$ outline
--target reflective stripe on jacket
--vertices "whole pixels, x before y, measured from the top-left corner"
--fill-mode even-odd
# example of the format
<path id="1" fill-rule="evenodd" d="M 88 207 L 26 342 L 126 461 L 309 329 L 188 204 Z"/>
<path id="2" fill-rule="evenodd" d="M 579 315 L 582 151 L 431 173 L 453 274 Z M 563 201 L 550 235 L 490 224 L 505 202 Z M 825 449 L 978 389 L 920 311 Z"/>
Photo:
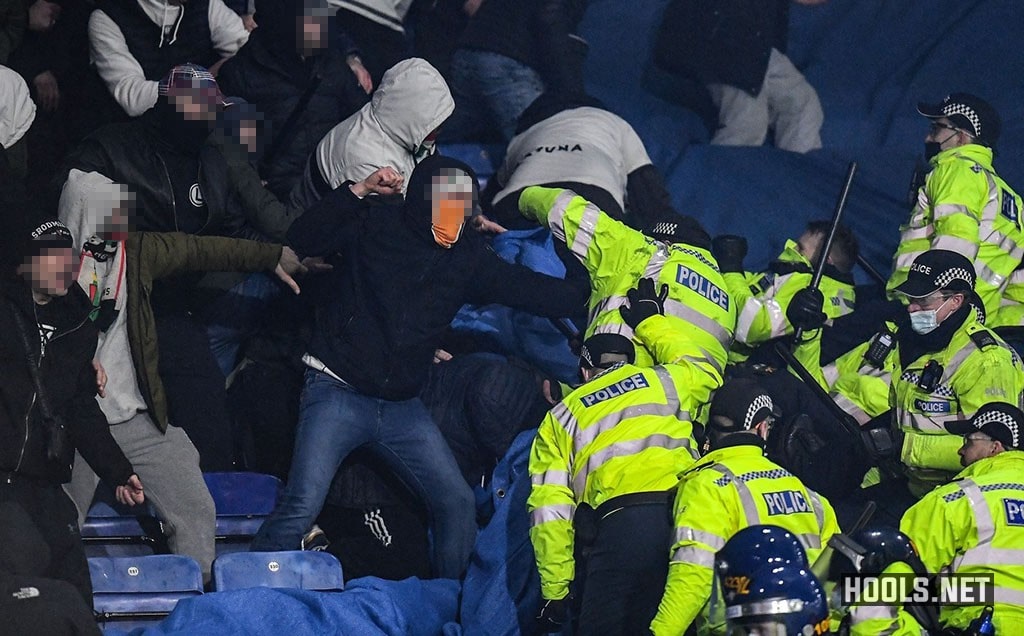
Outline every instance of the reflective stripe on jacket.
<path id="1" fill-rule="evenodd" d="M 994 623 L 997 634 L 1017 634 L 1024 626 L 1024 451 L 1007 451 L 995 456 L 979 460 L 959 473 L 955 482 L 937 488 L 908 510 L 900 524 L 901 530 L 916 544 L 922 560 L 929 572 L 953 572 L 967 574 L 990 574 L 994 576 Z M 941 607 L 940 619 L 944 626 L 963 628 L 981 611 L 978 606 L 956 607 Z"/>
<path id="2" fill-rule="evenodd" d="M 771 270 L 766 273 L 727 273 L 723 275 L 729 293 L 737 307 L 736 343 L 752 347 L 769 340 L 793 333 L 794 329 L 786 317 L 786 310 L 795 293 L 809 286 L 813 275 L 811 264 L 797 249 L 797 243 L 788 239 L 786 245 L 774 265 L 784 265 L 786 273 L 777 273 Z M 828 276 L 823 276 L 819 286 L 825 298 L 823 311 L 830 320 L 853 312 L 855 297 L 854 285 Z M 732 355 L 731 360 L 736 361 L 737 355 Z"/>
<path id="3" fill-rule="evenodd" d="M 651 628 L 657 636 L 682 634 L 698 616 L 710 597 L 713 575 L 714 556 L 736 532 L 751 525 L 764 524 L 778 525 L 792 532 L 805 547 L 809 561 L 813 563 L 830 537 L 839 530 L 833 508 L 826 499 L 803 485 L 798 478 L 764 457 L 762 445 L 742 444 L 718 449 L 705 456 L 698 465 L 682 475 L 674 507 L 676 529 L 670 556 L 669 574 L 665 592 Z"/>
<path id="4" fill-rule="evenodd" d="M 610 217 L 595 206 L 569 190 L 531 186 L 520 194 L 519 207 L 523 215 L 549 227 L 557 240 L 563 241 L 588 270 L 591 282 L 587 336 L 597 333 L 617 333 L 633 338 L 633 331 L 621 318 L 619 307 L 626 304 L 627 292 L 634 287 L 640 278 L 654 278 L 658 289 L 663 282 L 669 286 L 669 297 L 665 304 L 666 315 L 679 325 L 683 337 L 690 339 L 704 351 L 703 355 L 721 371 L 725 368 L 736 322 L 736 308 L 727 291 L 724 280 L 710 251 L 685 244 L 669 244 L 654 240 Z M 636 364 L 649 367 L 653 360 L 649 352 L 637 347 Z"/>
<path id="5" fill-rule="evenodd" d="M 678 482 L 678 475 L 699 457 L 693 435 L 693 413 L 700 411 L 710 398 L 711 391 L 721 383 L 720 375 L 685 338 L 679 338 L 674 324 L 664 316 L 653 316 L 640 324 L 636 332 L 642 343 L 649 343 L 657 358 L 667 364 L 647 368 L 619 363 L 578 388 L 553 407 L 542 422 L 532 447 L 529 468 L 533 487 L 527 503 L 531 521 L 530 533 L 540 574 L 542 597 L 556 600 L 564 597 L 575 574 L 573 519 L 577 506 L 584 503 L 595 509 L 609 499 L 626 494 L 669 490 Z"/>
<path id="6" fill-rule="evenodd" d="M 888 292 L 904 281 L 914 258 L 930 249 L 943 249 L 958 252 L 974 262 L 977 275 L 976 289 L 989 316 L 995 316 L 1010 276 L 1024 258 L 1024 230 L 1020 216 L 1023 207 L 1021 198 L 992 169 L 992 149 L 974 143 L 940 152 L 931 161 L 933 168 L 918 193 L 918 201 L 907 223 L 901 227 L 901 240 L 894 257 L 893 272 L 887 285 Z"/>

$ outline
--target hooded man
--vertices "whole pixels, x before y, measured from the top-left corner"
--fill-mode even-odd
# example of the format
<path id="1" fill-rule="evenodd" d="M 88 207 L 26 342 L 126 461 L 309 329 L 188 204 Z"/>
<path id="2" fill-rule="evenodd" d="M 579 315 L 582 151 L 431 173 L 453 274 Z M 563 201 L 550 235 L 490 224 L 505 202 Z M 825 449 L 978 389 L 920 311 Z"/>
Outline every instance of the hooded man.
<path id="1" fill-rule="evenodd" d="M 418 162 L 433 153 L 437 131 L 454 110 L 454 101 L 445 80 L 436 69 L 423 59 L 410 58 L 395 65 L 385 73 L 370 102 L 329 131 L 323 138 L 309 159 L 304 177 L 290 194 L 289 205 L 296 209 L 305 209 L 344 182 L 363 180 L 380 167 L 391 166 L 407 181 Z"/>
<path id="2" fill-rule="evenodd" d="M 475 175 L 467 165 L 436 154 L 421 161 L 408 181 L 408 195 L 402 205 L 373 205 L 362 199 L 371 192 L 381 195 L 397 194 L 400 182 L 394 169 L 383 167 L 358 183 L 347 182 L 305 213 L 289 231 L 289 242 L 304 256 L 337 256 L 318 306 L 312 339 L 303 360 L 307 367 L 291 473 L 278 505 L 253 542 L 253 550 L 296 549 L 321 509 L 337 467 L 354 448 L 364 445 L 407 483 L 426 505 L 433 530 L 432 561 L 436 577 L 460 578 L 476 537 L 473 496 L 450 450 L 418 396 L 441 337 L 459 308 L 467 302 L 505 304 L 553 318 L 572 313 L 586 300 L 573 285 L 502 261 L 477 233 L 462 231 L 479 195 Z"/>
<path id="3" fill-rule="evenodd" d="M 236 55 L 227 61 L 218 75 L 218 82 L 227 94 L 240 96 L 257 106 L 265 116 L 271 140 L 260 163 L 261 176 L 275 195 L 284 199 L 302 176 L 309 155 L 327 132 L 366 103 L 367 97 L 347 63 L 345 53 L 328 46 L 328 24 L 332 11 L 325 0 L 259 0 L 256 19 L 260 26 Z"/>
<path id="4" fill-rule="evenodd" d="M 89 21 L 90 55 L 106 88 L 126 114 L 131 117 L 141 116 L 158 102 L 158 82 L 175 65 L 192 62 L 212 68 L 215 74 L 222 60 L 235 54 L 248 38 L 242 19 L 225 5 L 222 0 L 104 0 L 91 15 Z"/>
<path id="5" fill-rule="evenodd" d="M 106 396 L 98 402 L 111 434 L 150 486 L 154 507 L 163 522 L 172 551 L 194 557 L 208 580 L 214 553 L 215 509 L 200 470 L 198 447 L 226 464 L 231 448 L 217 444 L 218 428 L 228 429 L 228 418 L 217 411 L 224 403 L 222 384 L 206 385 L 188 397 L 192 411 L 175 410 L 173 401 L 186 399 L 165 389 L 164 356 L 159 356 L 157 321 L 150 301 L 155 280 L 197 270 L 272 270 L 297 292 L 298 288 L 283 268 L 293 272 L 298 263 L 292 251 L 277 245 L 217 237 L 199 237 L 178 233 L 136 232 L 133 192 L 99 174 L 72 171 L 62 199 L 64 219 L 81 246 L 78 286 L 88 294 L 90 323 L 101 331 L 95 354 L 109 374 Z M 84 520 L 98 482 L 98 476 L 81 463 L 75 467 L 68 491 L 78 508 L 79 520 Z M 190 367 L 177 372 L 195 372 Z"/>

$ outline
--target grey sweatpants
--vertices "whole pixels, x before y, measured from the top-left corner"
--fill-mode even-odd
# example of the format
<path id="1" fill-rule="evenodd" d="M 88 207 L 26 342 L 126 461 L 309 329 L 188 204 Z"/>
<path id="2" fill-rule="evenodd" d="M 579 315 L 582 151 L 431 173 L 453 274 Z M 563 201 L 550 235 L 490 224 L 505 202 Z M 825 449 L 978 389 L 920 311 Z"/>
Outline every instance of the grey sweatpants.
<path id="1" fill-rule="evenodd" d="M 718 106 L 720 128 L 711 140 L 712 145 L 759 146 L 765 142 L 769 128 L 774 128 L 775 146 L 781 149 L 802 153 L 822 147 L 820 132 L 825 117 L 815 90 L 787 56 L 772 48 L 764 81 L 760 93 L 755 97 L 743 90 L 729 85 L 711 84 L 708 88 L 714 102 Z"/>
<path id="2" fill-rule="evenodd" d="M 140 413 L 128 421 L 110 427 L 111 434 L 133 466 L 143 484 L 146 500 L 153 504 L 163 524 L 170 548 L 174 553 L 190 556 L 199 563 L 205 581 L 209 581 L 212 561 L 215 555 L 215 507 L 199 468 L 199 454 L 185 432 L 180 427 L 170 426 L 163 435 L 147 413 Z M 97 486 L 100 480 L 80 455 L 76 455 L 71 482 L 65 485 L 65 489 L 77 508 L 79 525 L 83 523 Z"/>

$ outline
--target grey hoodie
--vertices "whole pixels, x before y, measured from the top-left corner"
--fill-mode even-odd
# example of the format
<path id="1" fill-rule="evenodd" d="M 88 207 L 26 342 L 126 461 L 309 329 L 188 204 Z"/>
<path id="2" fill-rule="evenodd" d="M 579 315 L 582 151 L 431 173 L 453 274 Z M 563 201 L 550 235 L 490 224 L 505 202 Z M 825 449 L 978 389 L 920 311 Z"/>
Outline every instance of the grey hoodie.
<path id="1" fill-rule="evenodd" d="M 315 152 L 318 166 L 325 181 L 334 189 L 345 182 L 362 180 L 380 167 L 391 166 L 405 177 L 403 191 L 416 164 L 414 153 L 428 135 L 445 121 L 454 111 L 455 104 L 445 80 L 432 65 L 420 58 L 410 58 L 397 64 L 385 73 L 371 101 L 358 111 L 331 129 L 319 143 Z"/>

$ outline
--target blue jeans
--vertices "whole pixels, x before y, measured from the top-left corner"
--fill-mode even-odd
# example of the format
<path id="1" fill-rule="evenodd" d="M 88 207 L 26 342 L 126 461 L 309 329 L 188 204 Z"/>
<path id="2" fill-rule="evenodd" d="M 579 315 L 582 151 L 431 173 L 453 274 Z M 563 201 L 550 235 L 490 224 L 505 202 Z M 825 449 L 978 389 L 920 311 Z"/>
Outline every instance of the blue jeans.
<path id="1" fill-rule="evenodd" d="M 344 459 L 353 449 L 364 445 L 401 478 L 426 505 L 430 517 L 432 533 L 432 562 L 436 577 L 459 579 L 467 565 L 476 537 L 474 497 L 458 468 L 450 449 L 419 398 L 400 401 L 391 401 L 367 396 L 321 372 L 307 369 L 301 400 L 293 463 L 284 492 L 276 508 L 255 537 L 251 549 L 263 551 L 298 549 L 303 536 L 321 511 L 333 477 Z"/>
<path id="2" fill-rule="evenodd" d="M 264 272 L 257 272 L 249 275 L 226 292 L 205 309 L 202 319 L 207 326 L 207 335 L 210 341 L 210 347 L 219 368 L 226 378 L 232 371 L 238 362 L 238 354 L 243 343 L 254 334 L 266 313 L 268 305 L 281 293 L 282 287 L 274 275 Z"/>
<path id="3" fill-rule="evenodd" d="M 454 54 L 451 66 L 451 89 L 456 104 L 454 114 L 444 123 L 440 139 L 445 142 L 460 141 L 476 141 L 493 138 L 497 132 L 506 144 L 514 135 L 518 118 L 526 109 L 545 89 L 539 74 L 534 69 L 506 56 L 486 51 L 466 49 L 459 49 Z"/>

